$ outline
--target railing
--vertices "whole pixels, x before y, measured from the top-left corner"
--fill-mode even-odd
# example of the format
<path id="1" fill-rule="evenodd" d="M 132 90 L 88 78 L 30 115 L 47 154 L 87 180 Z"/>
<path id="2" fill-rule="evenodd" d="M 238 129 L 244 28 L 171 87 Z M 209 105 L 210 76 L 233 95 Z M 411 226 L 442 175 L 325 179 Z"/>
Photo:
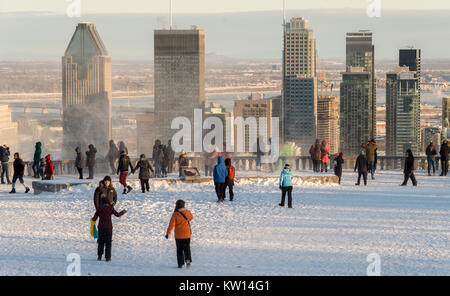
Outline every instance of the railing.
<path id="1" fill-rule="evenodd" d="M 289 157 L 281 156 L 278 161 L 272 164 L 261 164 L 261 170 L 277 172 L 288 162 L 292 169 L 301 171 L 312 170 L 313 167 L 311 158 L 308 156 L 297 156 Z M 395 156 L 378 156 L 377 170 L 400 170 L 403 168 L 405 157 Z M 237 171 L 252 171 L 259 170 L 258 160 L 256 156 L 233 156 L 232 161 Z M 66 175 L 77 174 L 74 160 L 55 160 L 53 162 L 55 169 L 55 175 Z M 111 174 L 109 163 L 103 159 L 97 159 L 94 170 L 96 174 Z M 189 157 L 189 166 L 196 167 L 202 172 L 204 172 L 204 158 L 199 156 L 194 157 Z M 427 170 L 427 156 L 419 156 L 415 158 L 416 165 L 415 166 L 416 170 Z M 356 157 L 344 157 L 344 161 L 343 169 L 353 169 L 355 163 Z M 33 161 L 26 161 L 26 166 L 25 175 L 33 175 L 32 167 Z M 178 159 L 175 159 L 173 168 L 176 173 L 179 167 Z M 435 162 L 436 171 L 440 165 L 439 157 L 436 157 Z M 9 164 L 9 170 L 11 177 L 13 173 L 13 166 L 11 161 Z M 330 164 L 333 158 L 331 157 L 327 167 L 331 170 Z M 137 159 L 132 159 L 133 166 L 137 161 Z"/>

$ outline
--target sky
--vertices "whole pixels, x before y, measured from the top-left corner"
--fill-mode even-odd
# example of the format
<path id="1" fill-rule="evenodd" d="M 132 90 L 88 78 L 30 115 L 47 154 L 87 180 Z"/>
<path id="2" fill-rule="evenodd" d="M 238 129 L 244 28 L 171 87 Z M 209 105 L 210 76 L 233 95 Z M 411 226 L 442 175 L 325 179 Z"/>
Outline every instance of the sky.
<path id="1" fill-rule="evenodd" d="M 7 12 L 43 11 L 59 13 L 65 13 L 69 5 L 73 2 L 79 1 L 81 5 L 81 13 L 161 13 L 169 11 L 169 0 L 62 0 L 0 0 L 0 12 Z M 365 8 L 374 1 L 379 1 L 382 9 L 404 9 L 427 10 L 434 9 L 438 10 L 445 9 L 450 9 L 450 1 L 446 0 L 430 0 L 426 1 L 422 0 L 286 0 L 287 9 L 358 8 Z M 173 9 L 174 13 L 217 13 L 228 12 L 251 11 L 282 10 L 282 6 L 283 0 L 182 0 L 173 0 Z"/>

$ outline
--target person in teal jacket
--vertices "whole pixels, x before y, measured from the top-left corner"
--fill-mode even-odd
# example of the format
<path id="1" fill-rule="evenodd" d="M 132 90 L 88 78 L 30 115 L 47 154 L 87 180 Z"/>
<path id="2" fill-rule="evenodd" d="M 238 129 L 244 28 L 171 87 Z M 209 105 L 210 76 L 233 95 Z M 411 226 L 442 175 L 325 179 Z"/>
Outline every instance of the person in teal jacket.
<path id="1" fill-rule="evenodd" d="M 39 178 L 39 174 L 38 171 L 39 165 L 41 158 L 42 149 L 41 146 L 42 146 L 41 142 L 36 142 L 35 146 L 35 150 L 33 159 L 33 163 L 32 167 L 34 175 L 34 178 Z"/>
<path id="2" fill-rule="evenodd" d="M 282 196 L 281 203 L 278 205 L 284 207 L 286 194 L 287 192 L 288 196 L 288 207 L 292 209 L 292 192 L 293 188 L 292 183 L 293 175 L 290 171 L 290 165 L 288 164 L 287 163 L 281 173 L 279 183 L 279 187 L 282 191 Z"/>

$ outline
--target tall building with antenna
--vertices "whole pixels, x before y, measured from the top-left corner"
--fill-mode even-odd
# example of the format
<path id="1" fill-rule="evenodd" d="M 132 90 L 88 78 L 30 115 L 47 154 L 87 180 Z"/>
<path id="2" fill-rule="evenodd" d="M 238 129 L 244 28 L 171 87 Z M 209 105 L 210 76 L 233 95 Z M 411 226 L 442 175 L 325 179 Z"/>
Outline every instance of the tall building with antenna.
<path id="1" fill-rule="evenodd" d="M 63 155 L 73 155 L 74 148 L 79 146 L 83 149 L 90 144 L 94 144 L 102 156 L 107 153 L 108 142 L 111 138 L 112 131 L 111 120 L 111 59 L 94 25 L 90 23 L 79 23 L 62 58 L 62 94 L 63 116 Z"/>
<path id="2" fill-rule="evenodd" d="M 284 25 L 283 73 L 283 103 L 282 103 L 284 142 L 294 142 L 300 147 L 304 153 L 314 141 L 317 135 L 317 88 L 316 65 L 316 41 L 313 36 L 313 32 L 310 28 L 307 20 L 300 17 L 294 17 L 289 22 Z"/>
<path id="3" fill-rule="evenodd" d="M 205 100 L 205 32 L 193 26 L 188 30 L 154 30 L 154 81 L 156 138 L 166 144 L 170 140 L 177 130 L 172 130 L 171 127 L 172 120 L 177 117 L 187 117 L 191 123 L 191 129 L 194 129 L 194 109 L 199 108 L 203 108 Z"/>

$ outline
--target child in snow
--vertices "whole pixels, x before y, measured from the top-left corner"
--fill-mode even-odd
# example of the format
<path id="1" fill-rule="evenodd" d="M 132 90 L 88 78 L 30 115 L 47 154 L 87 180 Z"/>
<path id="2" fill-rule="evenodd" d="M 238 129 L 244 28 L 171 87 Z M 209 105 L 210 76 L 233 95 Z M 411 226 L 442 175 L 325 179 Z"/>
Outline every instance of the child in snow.
<path id="1" fill-rule="evenodd" d="M 14 171 L 12 182 L 12 187 L 11 194 L 16 193 L 15 186 L 16 181 L 19 180 L 19 182 L 23 185 L 25 189 L 25 193 L 29 193 L 30 189 L 24 182 L 23 177 L 24 177 L 24 173 L 25 165 L 22 159 L 20 158 L 19 153 L 15 153 L 14 156 L 14 161 L 13 165 Z"/>
<path id="2" fill-rule="evenodd" d="M 46 165 L 45 160 L 44 158 L 41 158 L 39 163 L 37 171 L 37 174 L 43 181 L 44 177 L 44 170 Z"/>
<path id="3" fill-rule="evenodd" d="M 338 175 L 339 180 L 339 184 L 341 184 L 342 170 L 342 166 L 344 162 L 343 155 L 343 154 L 341 151 L 338 156 L 334 160 L 334 172 L 337 177 Z"/>
<path id="4" fill-rule="evenodd" d="M 190 247 L 191 230 L 190 223 L 193 219 L 191 212 L 185 208 L 185 202 L 182 200 L 177 200 L 175 210 L 171 218 L 165 237 L 168 238 L 174 227 L 175 229 L 175 237 L 177 250 L 177 254 L 178 268 L 182 268 L 184 264 L 189 268 L 192 261 Z"/>
<path id="5" fill-rule="evenodd" d="M 99 217 L 100 219 L 98 226 L 98 261 L 101 261 L 103 253 L 105 252 L 105 257 L 106 261 L 111 261 L 112 234 L 112 230 L 113 228 L 111 216 L 114 215 L 118 218 L 127 212 L 126 210 L 122 210 L 119 214 L 108 201 L 104 201 L 99 207 L 91 220 L 95 222 Z"/>
<path id="6" fill-rule="evenodd" d="M 44 174 L 45 174 L 44 179 L 47 180 L 53 180 L 54 178 L 54 166 L 52 161 L 51 160 L 51 155 L 49 154 L 45 157 L 46 163 Z"/>
<path id="7" fill-rule="evenodd" d="M 288 195 L 288 207 L 292 209 L 292 192 L 293 188 L 292 183 L 293 175 L 290 171 L 290 165 L 288 164 L 287 163 L 281 173 L 279 183 L 279 187 L 282 191 L 282 196 L 281 203 L 278 205 L 284 207 L 285 202 L 286 192 Z"/>
<path id="8" fill-rule="evenodd" d="M 140 159 L 137 163 L 134 169 L 133 174 L 138 168 L 139 170 L 139 178 L 140 180 L 142 193 L 146 193 L 145 192 L 146 189 L 148 193 L 149 191 L 149 186 L 150 170 L 154 175 L 154 171 L 150 163 L 144 154 L 140 154 Z"/>

